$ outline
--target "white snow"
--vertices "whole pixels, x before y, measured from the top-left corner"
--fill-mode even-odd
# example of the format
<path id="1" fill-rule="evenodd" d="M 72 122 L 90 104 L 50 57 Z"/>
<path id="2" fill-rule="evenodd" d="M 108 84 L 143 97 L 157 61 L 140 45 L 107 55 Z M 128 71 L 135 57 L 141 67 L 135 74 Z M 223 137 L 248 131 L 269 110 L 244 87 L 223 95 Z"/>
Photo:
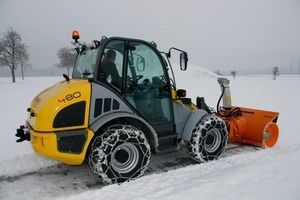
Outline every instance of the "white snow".
<path id="1" fill-rule="evenodd" d="M 280 112 L 278 123 L 280 131 L 279 140 L 275 147 L 256 151 L 249 151 L 230 156 L 224 156 L 215 161 L 196 165 L 191 165 L 166 172 L 158 172 L 146 175 L 136 180 L 118 185 L 111 185 L 105 186 L 101 184 L 89 187 L 89 183 L 94 184 L 98 180 L 92 175 L 87 166 L 76 167 L 63 165 L 35 154 L 32 150 L 29 142 L 15 143 L 16 139 L 14 135 L 18 126 L 24 123 L 27 115 L 26 110 L 34 96 L 47 87 L 57 82 L 62 81 L 64 77 L 46 77 L 17 79 L 17 83 L 11 83 L 11 78 L 0 78 L 0 88 L 1 94 L 0 103 L 1 113 L 0 120 L 1 124 L 0 143 L 0 199 L 70 199 L 74 200 L 97 199 L 131 200 L 138 199 L 161 199 L 165 200 L 202 199 L 248 199 L 270 199 L 274 200 L 285 199 L 300 199 L 300 129 L 299 122 L 300 110 L 298 106 L 300 99 L 299 90 L 300 76 L 280 76 L 274 81 L 271 76 L 238 76 L 234 79 L 230 78 L 230 85 L 233 105 L 267 110 L 271 110 Z M 204 96 L 208 105 L 215 107 L 220 94 L 220 90 L 215 74 L 195 66 L 189 66 L 188 70 L 184 72 L 175 71 L 177 87 L 187 89 L 187 95 L 194 99 L 198 96 Z"/>

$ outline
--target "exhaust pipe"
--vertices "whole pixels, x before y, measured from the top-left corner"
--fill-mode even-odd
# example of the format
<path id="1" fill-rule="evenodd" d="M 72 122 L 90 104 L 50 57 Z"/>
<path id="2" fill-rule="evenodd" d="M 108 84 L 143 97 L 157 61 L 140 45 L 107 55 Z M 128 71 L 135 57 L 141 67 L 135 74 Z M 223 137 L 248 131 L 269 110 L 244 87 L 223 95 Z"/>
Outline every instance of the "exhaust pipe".
<path id="1" fill-rule="evenodd" d="M 226 110 L 231 110 L 231 95 L 230 91 L 229 84 L 230 81 L 228 79 L 224 78 L 218 78 L 218 82 L 220 85 L 222 93 L 222 95 L 223 96 L 219 97 L 223 99 L 223 106 L 222 108 Z"/>

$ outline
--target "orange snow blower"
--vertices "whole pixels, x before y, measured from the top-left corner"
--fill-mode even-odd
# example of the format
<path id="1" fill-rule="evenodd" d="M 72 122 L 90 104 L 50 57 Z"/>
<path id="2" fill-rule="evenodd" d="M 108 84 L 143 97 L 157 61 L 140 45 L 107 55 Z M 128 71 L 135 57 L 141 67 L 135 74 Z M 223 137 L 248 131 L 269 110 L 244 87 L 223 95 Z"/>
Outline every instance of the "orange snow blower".
<path id="1" fill-rule="evenodd" d="M 225 78 L 218 78 L 218 81 L 221 87 L 222 93 L 217 106 L 218 111 L 218 115 L 227 123 L 229 135 L 229 141 L 234 142 L 238 142 L 258 146 L 264 148 L 270 147 L 274 146 L 277 141 L 279 131 L 278 127 L 276 123 L 278 118 L 279 113 L 277 112 L 268 111 L 249 108 L 237 107 L 231 106 L 231 96 L 229 86 L 229 81 Z M 218 106 L 222 98 L 223 100 L 223 107 L 221 108 Z"/>

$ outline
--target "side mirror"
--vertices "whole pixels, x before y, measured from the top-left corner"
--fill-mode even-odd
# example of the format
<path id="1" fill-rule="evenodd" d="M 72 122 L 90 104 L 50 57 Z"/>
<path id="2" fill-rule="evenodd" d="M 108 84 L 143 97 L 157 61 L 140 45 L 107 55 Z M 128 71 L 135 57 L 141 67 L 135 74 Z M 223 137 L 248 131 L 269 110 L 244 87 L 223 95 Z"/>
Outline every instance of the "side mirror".
<path id="1" fill-rule="evenodd" d="M 142 57 L 138 57 L 136 62 L 137 66 L 137 71 L 144 71 L 145 69 L 145 59 Z"/>
<path id="2" fill-rule="evenodd" d="M 188 57 L 186 52 L 182 52 L 181 54 L 180 52 L 180 69 L 183 71 L 185 71 L 187 68 Z"/>

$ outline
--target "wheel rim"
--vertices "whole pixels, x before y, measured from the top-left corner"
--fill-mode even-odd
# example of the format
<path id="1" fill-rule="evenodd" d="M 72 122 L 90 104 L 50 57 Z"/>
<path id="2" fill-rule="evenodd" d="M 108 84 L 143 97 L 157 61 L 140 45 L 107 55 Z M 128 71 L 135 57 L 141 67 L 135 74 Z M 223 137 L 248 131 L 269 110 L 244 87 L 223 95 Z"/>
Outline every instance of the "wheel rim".
<path id="1" fill-rule="evenodd" d="M 212 129 L 208 131 L 206 136 L 205 137 L 204 146 L 206 151 L 210 153 L 214 152 L 215 151 L 219 148 L 221 141 L 221 134 L 219 130 L 217 129 Z"/>
<path id="2" fill-rule="evenodd" d="M 111 160 L 112 167 L 116 172 L 124 174 L 125 173 L 127 173 L 131 171 L 135 168 L 138 163 L 139 159 L 139 152 L 137 148 L 137 147 L 130 143 L 124 143 L 120 145 L 112 152 L 112 162 Z"/>

